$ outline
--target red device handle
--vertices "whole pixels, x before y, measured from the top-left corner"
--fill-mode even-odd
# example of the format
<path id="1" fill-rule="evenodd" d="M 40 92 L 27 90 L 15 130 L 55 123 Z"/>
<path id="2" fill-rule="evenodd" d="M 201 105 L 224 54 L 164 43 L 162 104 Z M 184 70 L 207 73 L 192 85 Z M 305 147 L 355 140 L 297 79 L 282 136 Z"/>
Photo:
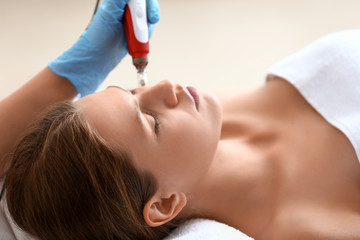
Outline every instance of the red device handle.
<path id="1" fill-rule="evenodd" d="M 125 34 L 127 42 L 129 54 L 134 58 L 142 57 L 146 57 L 149 52 L 149 40 L 145 43 L 138 41 L 135 35 L 135 33 L 132 18 L 132 14 L 130 10 L 129 6 L 126 6 L 124 16 L 124 26 Z"/>

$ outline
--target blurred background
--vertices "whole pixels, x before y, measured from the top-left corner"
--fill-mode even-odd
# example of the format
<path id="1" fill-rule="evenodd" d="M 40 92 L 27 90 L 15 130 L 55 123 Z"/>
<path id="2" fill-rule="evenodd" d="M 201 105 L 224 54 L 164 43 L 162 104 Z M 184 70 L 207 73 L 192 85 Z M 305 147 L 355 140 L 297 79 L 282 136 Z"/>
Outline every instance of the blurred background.
<path id="1" fill-rule="evenodd" d="M 245 91 L 263 84 L 268 67 L 277 61 L 300 49 L 323 35 L 344 29 L 359 28 L 360 22 L 360 0 L 177 0 L 159 0 L 161 11 L 161 21 L 157 24 L 151 41 L 148 70 L 151 85 L 165 78 L 184 85 L 189 85 L 204 89 L 214 89 L 226 91 Z M 27 0 L 9 1 L 1 0 L 0 17 L 0 70 L 1 76 L 0 99 L 4 98 L 46 66 L 47 62 L 55 58 L 74 43 L 88 24 L 93 12 L 96 0 Z M 100 89 L 108 85 L 119 85 L 129 89 L 137 86 L 135 69 L 132 65 L 131 59 L 128 55 L 109 76 Z"/>

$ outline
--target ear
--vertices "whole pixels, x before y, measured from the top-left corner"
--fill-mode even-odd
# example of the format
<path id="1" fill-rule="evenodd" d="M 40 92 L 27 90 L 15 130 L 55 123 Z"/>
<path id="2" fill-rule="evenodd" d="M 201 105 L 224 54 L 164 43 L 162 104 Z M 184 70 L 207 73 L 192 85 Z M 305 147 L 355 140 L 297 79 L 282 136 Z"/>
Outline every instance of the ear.
<path id="1" fill-rule="evenodd" d="M 143 210 L 144 219 L 149 226 L 156 227 L 166 223 L 175 218 L 184 207 L 186 205 L 187 201 L 186 195 L 181 192 L 179 193 L 172 193 L 165 196 L 159 196 L 155 195 L 147 202 Z"/>

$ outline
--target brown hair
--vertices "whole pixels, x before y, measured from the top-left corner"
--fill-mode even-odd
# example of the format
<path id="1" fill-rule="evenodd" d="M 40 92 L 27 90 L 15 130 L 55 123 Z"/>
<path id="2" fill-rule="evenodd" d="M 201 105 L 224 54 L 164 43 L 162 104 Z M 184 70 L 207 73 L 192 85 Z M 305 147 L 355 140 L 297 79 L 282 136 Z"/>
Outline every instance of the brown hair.
<path id="1" fill-rule="evenodd" d="M 7 204 L 11 215 L 20 228 L 39 238 L 48 240 L 57 239 L 77 240 L 82 239 L 120 239 L 124 240 L 145 239 L 161 239 L 179 224 L 173 222 L 159 227 L 154 228 L 147 225 L 142 214 L 143 208 L 145 204 L 157 189 L 157 183 L 154 177 L 146 172 L 139 172 L 134 166 L 127 151 L 118 147 L 114 148 L 102 138 L 96 132 L 82 117 L 78 108 L 71 102 L 65 102 L 57 105 L 51 109 L 29 133 L 21 140 L 13 154 L 13 161 L 6 178 L 5 186 Z"/>

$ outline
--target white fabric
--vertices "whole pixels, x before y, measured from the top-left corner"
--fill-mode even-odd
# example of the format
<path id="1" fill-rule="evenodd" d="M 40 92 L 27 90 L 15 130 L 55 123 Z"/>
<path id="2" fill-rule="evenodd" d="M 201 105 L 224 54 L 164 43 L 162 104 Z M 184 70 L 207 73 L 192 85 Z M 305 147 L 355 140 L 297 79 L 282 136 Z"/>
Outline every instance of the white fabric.
<path id="1" fill-rule="evenodd" d="M 6 209 L 5 209 L 3 205 L 4 201 L 2 200 L 0 203 L 0 240 L 15 240 L 16 238 L 12 229 L 5 214 Z M 4 182 L 4 178 L 1 178 L 0 181 L 0 192 L 1 190 Z M 3 197 L 4 199 L 4 196 Z"/>
<path id="2" fill-rule="evenodd" d="M 7 240 L 13 239 L 22 240 L 36 240 L 35 238 L 23 231 L 18 227 L 11 217 L 6 204 L 6 201 L 2 201 L 1 204 L 1 208 L 3 212 L 4 210 L 4 214 L 8 224 L 11 228 L 12 229 L 12 233 L 11 238 L 7 238 Z"/>
<path id="3" fill-rule="evenodd" d="M 213 220 L 205 219 L 193 219 L 186 222 L 182 225 L 176 229 L 167 237 L 163 240 L 251 240 L 253 239 L 242 233 L 236 229 L 227 225 Z"/>
<path id="4" fill-rule="evenodd" d="M 37 240 L 29 235 L 20 229 L 15 223 L 11 217 L 7 207 L 6 201 L 4 200 L 5 196 L 3 196 L 0 203 L 0 240 Z M 4 182 L 4 178 L 0 179 L 0 190 L 2 189 Z"/>
<path id="5" fill-rule="evenodd" d="M 352 144 L 360 162 L 360 30 L 347 30 L 328 35 L 316 41 L 307 47 L 284 59 L 272 66 L 268 71 L 269 75 L 267 79 L 271 79 L 271 75 L 275 75 L 285 79 L 295 86 L 310 104 L 332 125 L 344 133 L 348 138 Z"/>

